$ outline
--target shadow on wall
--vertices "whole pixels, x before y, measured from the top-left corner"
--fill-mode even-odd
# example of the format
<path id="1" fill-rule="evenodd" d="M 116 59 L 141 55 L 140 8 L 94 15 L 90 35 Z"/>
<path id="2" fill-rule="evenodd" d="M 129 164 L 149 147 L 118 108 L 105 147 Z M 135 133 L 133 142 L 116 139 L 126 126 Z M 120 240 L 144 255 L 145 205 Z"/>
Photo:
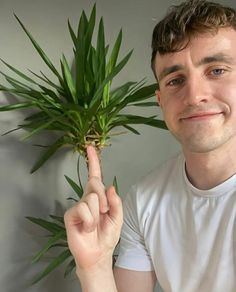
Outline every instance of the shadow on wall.
<path id="1" fill-rule="evenodd" d="M 36 292 L 43 291 L 47 292 L 56 291 L 60 292 L 69 291 L 79 291 L 79 283 L 75 275 L 64 280 L 63 275 L 63 269 L 58 269 L 50 276 L 34 286 L 29 286 L 30 280 L 47 265 L 47 261 L 32 265 L 31 262 L 32 256 L 42 247 L 45 242 L 45 232 L 37 226 L 28 221 L 24 216 L 31 216 L 44 218 L 48 218 L 48 214 L 52 214 L 63 215 L 64 209 L 57 201 L 59 168 L 60 168 L 63 152 L 57 154 L 52 160 L 36 173 L 32 175 L 29 173 L 33 163 L 39 154 L 29 143 L 22 142 L 16 137 L 9 135 L 10 136 L 0 137 L 1 141 L 0 146 L 0 184 L 1 188 L 0 205 L 0 212 L 1 216 L 0 225 L 0 229 L 1 267 L 4 267 L 0 274 L 1 290 L 4 286 L 4 292 L 27 292 L 25 291 Z"/>
<path id="2" fill-rule="evenodd" d="M 19 192 L 19 199 L 17 203 L 19 211 L 13 216 L 14 223 L 9 231 L 9 236 L 11 239 L 11 246 L 8 247 L 10 252 L 9 255 L 9 260 L 11 267 L 6 274 L 4 279 L 5 283 L 4 286 L 9 288 L 6 292 L 13 292 L 20 291 L 24 292 L 31 291 L 37 292 L 42 291 L 49 292 L 53 291 L 64 292 L 76 288 L 74 291 L 79 291 L 79 283 L 75 275 L 70 276 L 66 281 L 63 277 L 63 268 L 58 269 L 46 278 L 34 286 L 29 286 L 30 282 L 37 273 L 41 271 L 48 264 L 49 256 L 39 263 L 35 264 L 31 264 L 31 260 L 34 254 L 42 247 L 45 242 L 45 232 L 35 225 L 26 220 L 23 213 L 26 209 L 31 210 L 31 213 L 35 213 L 36 209 L 40 209 L 42 213 L 48 213 L 48 207 L 45 201 L 45 204 L 39 199 L 33 196 L 30 198 Z M 57 211 L 58 214 L 62 213 L 63 209 L 60 205 L 59 207 Z M 18 279 L 18 281 L 12 281 L 12 279 Z"/>

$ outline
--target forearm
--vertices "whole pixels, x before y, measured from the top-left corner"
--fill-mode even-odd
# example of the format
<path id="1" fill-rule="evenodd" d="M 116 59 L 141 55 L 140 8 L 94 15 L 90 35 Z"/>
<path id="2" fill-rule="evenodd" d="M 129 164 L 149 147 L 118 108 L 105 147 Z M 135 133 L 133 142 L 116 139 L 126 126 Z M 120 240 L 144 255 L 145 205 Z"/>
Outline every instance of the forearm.
<path id="1" fill-rule="evenodd" d="M 78 269 L 77 272 L 78 277 L 79 277 L 82 290 L 82 292 L 117 292 L 117 290 L 113 274 L 112 265 L 113 264 L 109 262 L 109 264 L 105 263 L 96 268 L 87 270 L 88 271 L 82 270 L 82 271 Z"/>

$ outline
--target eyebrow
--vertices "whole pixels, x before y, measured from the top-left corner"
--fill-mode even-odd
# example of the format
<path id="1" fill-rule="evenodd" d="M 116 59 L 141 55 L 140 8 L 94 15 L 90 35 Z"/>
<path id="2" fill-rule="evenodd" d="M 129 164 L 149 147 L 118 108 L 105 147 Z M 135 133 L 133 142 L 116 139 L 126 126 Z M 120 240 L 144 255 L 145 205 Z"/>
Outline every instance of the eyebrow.
<path id="1" fill-rule="evenodd" d="M 183 69 L 185 67 L 182 65 L 177 64 L 179 65 L 175 65 L 168 67 L 164 68 L 161 72 L 158 79 L 159 82 L 165 77 L 170 74 Z"/>
<path id="2" fill-rule="evenodd" d="M 231 57 L 222 53 L 218 53 L 212 56 L 208 56 L 204 58 L 201 60 L 200 61 L 197 65 L 198 66 L 205 65 L 203 64 L 208 64 L 214 62 L 224 62 L 228 64 L 230 64 L 234 63 L 234 59 Z"/>
<path id="3" fill-rule="evenodd" d="M 232 64 L 235 63 L 233 58 L 229 56 L 222 53 L 218 53 L 211 56 L 207 56 L 205 57 L 196 64 L 197 67 L 203 65 L 215 62 L 223 62 L 228 64 Z M 159 82 L 165 77 L 170 74 L 181 70 L 184 69 L 184 66 L 180 64 L 177 64 L 172 66 L 164 68 L 161 72 L 158 79 Z"/>

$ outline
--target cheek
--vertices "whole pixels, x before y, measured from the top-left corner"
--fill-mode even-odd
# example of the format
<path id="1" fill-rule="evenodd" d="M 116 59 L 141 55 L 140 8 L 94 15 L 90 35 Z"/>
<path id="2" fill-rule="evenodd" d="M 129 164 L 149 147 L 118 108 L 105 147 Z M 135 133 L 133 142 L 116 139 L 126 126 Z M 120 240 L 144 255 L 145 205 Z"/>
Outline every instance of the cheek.
<path id="1" fill-rule="evenodd" d="M 171 96 L 166 95 L 165 97 L 161 99 L 161 107 L 164 113 L 165 111 L 167 115 L 177 111 L 180 108 L 181 104 L 181 100 L 177 97 L 175 95 Z"/>
<path id="2" fill-rule="evenodd" d="M 160 104 L 163 108 L 165 107 L 169 107 L 173 104 L 178 104 L 186 93 L 184 89 L 185 88 L 173 88 L 171 87 L 165 88 L 164 85 L 162 89 L 162 86 L 158 95 L 158 99 L 160 100 Z"/>
<path id="3" fill-rule="evenodd" d="M 233 74 L 228 77 L 213 83 L 212 88 L 213 93 L 215 97 L 223 102 L 227 103 L 232 103 L 234 104 L 236 100 L 236 81 L 235 83 L 236 78 L 236 74 Z"/>
<path id="4" fill-rule="evenodd" d="M 176 123 L 176 119 L 177 120 L 179 115 L 183 109 L 183 104 L 181 96 L 184 93 L 182 92 L 178 92 L 174 91 L 168 92 L 167 90 L 163 90 L 161 87 L 159 94 L 157 96 L 165 121 L 170 124 Z"/>
<path id="5" fill-rule="evenodd" d="M 216 88 L 215 89 L 214 95 L 216 100 L 221 102 L 224 106 L 227 114 L 234 115 L 235 117 L 236 113 L 236 87 L 235 85 L 231 86 L 227 86 L 226 83 L 224 86 L 220 86 Z"/>
<path id="6" fill-rule="evenodd" d="M 163 114 L 165 120 L 168 125 L 169 128 L 172 128 L 175 123 L 176 125 L 176 120 L 178 116 L 179 109 L 179 105 L 171 100 L 164 100 L 166 101 L 162 102 L 162 107 L 161 107 Z"/>

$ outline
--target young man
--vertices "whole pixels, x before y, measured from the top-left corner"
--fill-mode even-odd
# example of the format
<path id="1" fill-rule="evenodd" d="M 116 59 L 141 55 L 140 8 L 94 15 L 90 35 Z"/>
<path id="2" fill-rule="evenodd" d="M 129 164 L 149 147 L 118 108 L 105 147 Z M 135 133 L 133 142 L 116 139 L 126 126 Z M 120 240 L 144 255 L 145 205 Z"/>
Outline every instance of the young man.
<path id="1" fill-rule="evenodd" d="M 131 190 L 124 203 L 124 221 L 121 236 L 120 252 L 113 275 L 112 268 L 112 253 L 119 238 L 123 218 L 121 202 L 112 187 L 106 190 L 102 183 L 99 164 L 95 150 L 88 146 L 89 168 L 89 178 L 83 200 L 65 214 L 65 222 L 67 230 L 69 246 L 77 264 L 77 274 L 84 292 L 132 292 L 152 292 L 157 278 L 163 291 L 188 292 L 232 292 L 236 290 L 236 108 L 236 11 L 204 0 L 192 0 L 183 3 L 173 8 L 169 13 L 154 29 L 152 47 L 153 47 L 152 66 L 159 85 L 156 95 L 169 129 L 182 145 L 183 153 L 167 163 L 157 171 L 153 172 Z"/>

